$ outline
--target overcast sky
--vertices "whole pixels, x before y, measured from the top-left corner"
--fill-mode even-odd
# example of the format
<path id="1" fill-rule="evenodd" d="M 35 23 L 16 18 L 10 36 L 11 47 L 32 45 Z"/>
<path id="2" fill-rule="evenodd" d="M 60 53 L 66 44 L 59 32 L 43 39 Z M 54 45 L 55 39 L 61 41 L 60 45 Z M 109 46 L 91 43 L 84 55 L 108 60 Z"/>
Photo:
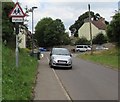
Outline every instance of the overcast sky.
<path id="1" fill-rule="evenodd" d="M 67 32 L 70 26 L 70 25 L 74 24 L 74 23 L 78 18 L 81 15 L 87 11 L 88 11 L 88 4 L 92 5 L 91 6 L 91 11 L 95 12 L 93 13 L 98 13 L 108 21 L 111 21 L 111 15 L 112 17 L 115 13 L 115 10 L 118 10 L 118 1 L 120 0 L 97 0 L 97 2 L 94 0 L 67 0 L 69 1 L 61 0 L 12 0 L 16 3 L 17 1 L 20 2 L 20 6 L 24 9 L 27 5 L 28 9 L 34 6 L 38 7 L 38 8 L 34 10 L 34 28 L 38 22 L 39 21 L 43 18 L 46 17 L 51 17 L 53 19 L 61 19 L 64 24 Z M 29 20 L 28 25 L 29 30 L 31 31 L 31 24 L 32 26 L 31 19 L 31 13 L 29 13 L 29 17 L 26 18 Z"/>

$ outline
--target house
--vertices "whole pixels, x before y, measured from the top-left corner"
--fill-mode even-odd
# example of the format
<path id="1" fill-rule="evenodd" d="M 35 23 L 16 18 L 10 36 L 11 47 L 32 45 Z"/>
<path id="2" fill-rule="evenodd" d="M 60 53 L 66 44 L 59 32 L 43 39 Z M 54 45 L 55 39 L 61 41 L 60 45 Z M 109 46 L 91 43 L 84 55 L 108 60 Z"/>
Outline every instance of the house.
<path id="1" fill-rule="evenodd" d="M 19 40 L 19 47 L 22 48 L 26 48 L 26 44 L 27 40 L 28 30 L 26 26 L 22 25 L 21 26 L 19 29 L 20 29 L 18 36 Z"/>
<path id="2" fill-rule="evenodd" d="M 105 32 L 106 26 L 104 18 L 101 17 L 99 20 L 95 21 L 96 20 L 91 20 L 91 26 L 92 34 L 92 38 L 94 38 L 97 34 L 102 33 L 102 34 L 106 34 L 106 30 Z M 88 40 L 90 40 L 90 24 L 88 19 L 87 18 L 84 22 L 84 24 L 79 28 L 78 33 L 78 37 L 80 38 L 84 37 Z"/>

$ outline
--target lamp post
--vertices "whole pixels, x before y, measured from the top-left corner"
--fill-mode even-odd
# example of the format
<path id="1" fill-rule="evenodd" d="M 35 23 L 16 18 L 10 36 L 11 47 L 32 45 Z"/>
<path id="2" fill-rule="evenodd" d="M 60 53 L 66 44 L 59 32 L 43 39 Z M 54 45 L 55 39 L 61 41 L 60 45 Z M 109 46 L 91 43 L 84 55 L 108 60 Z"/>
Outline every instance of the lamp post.
<path id="1" fill-rule="evenodd" d="M 32 12 L 32 37 L 31 35 L 32 39 L 32 54 L 33 56 L 34 47 L 33 34 L 34 28 L 34 24 L 33 13 L 34 9 L 38 8 L 36 7 L 32 7 L 29 12 Z"/>

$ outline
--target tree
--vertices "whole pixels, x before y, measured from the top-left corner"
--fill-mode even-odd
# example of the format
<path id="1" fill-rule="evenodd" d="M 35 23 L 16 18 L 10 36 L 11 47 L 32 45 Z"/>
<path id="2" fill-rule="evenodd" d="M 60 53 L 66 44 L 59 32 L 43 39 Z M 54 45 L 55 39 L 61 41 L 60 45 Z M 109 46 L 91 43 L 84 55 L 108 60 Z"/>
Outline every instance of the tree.
<path id="1" fill-rule="evenodd" d="M 92 41 L 94 45 L 95 44 L 99 44 L 99 45 L 103 44 L 107 42 L 107 38 L 104 34 L 100 33 L 94 37 Z"/>
<path id="2" fill-rule="evenodd" d="M 89 45 L 91 43 L 84 37 L 80 38 L 75 42 L 75 45 L 81 45 L 81 44 L 85 45 Z"/>
<path id="3" fill-rule="evenodd" d="M 39 47 L 40 46 L 45 46 L 45 34 L 46 28 L 47 30 L 49 25 L 53 20 L 50 18 L 44 18 L 40 20 L 37 24 L 35 28 L 35 38 L 37 39 Z"/>
<path id="4" fill-rule="evenodd" d="M 35 36 L 38 42 L 39 46 L 50 47 L 57 45 L 60 45 L 66 43 L 65 40 L 66 39 L 67 41 L 67 36 L 66 36 L 67 34 L 65 32 L 65 28 L 63 22 L 59 19 L 53 20 L 53 19 L 49 17 L 50 18 L 44 18 L 40 21 L 38 23 L 36 27 L 35 26 L 36 31 L 35 32 Z"/>
<path id="5" fill-rule="evenodd" d="M 14 30 L 13 27 L 14 29 L 13 24 L 11 21 L 11 18 L 8 17 L 8 15 L 13 8 L 14 7 L 14 3 L 12 2 L 2 2 L 2 37 L 3 41 L 6 40 L 7 42 L 11 42 L 12 41 L 13 43 L 13 38 L 15 38 L 15 35 L 13 33 Z"/>
<path id="6" fill-rule="evenodd" d="M 70 36 L 69 38 L 69 33 L 67 31 L 65 34 L 64 33 L 62 37 L 61 40 L 62 38 L 61 43 L 63 45 L 70 45 L 71 43 Z"/>
<path id="7" fill-rule="evenodd" d="M 120 13 L 118 13 L 114 15 L 113 18 L 113 19 L 107 27 L 107 35 L 109 39 L 110 42 L 114 42 L 118 45 L 120 46 Z"/>

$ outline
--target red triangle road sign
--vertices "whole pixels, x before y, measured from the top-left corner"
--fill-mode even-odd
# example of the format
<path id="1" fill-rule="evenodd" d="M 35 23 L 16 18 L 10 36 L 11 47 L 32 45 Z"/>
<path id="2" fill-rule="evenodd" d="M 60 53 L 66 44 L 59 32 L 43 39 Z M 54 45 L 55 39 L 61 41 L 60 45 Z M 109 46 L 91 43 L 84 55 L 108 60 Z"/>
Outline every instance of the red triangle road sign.
<path id="1" fill-rule="evenodd" d="M 25 17 L 26 15 L 23 11 L 18 2 L 15 4 L 15 6 L 11 11 L 9 15 L 9 17 Z"/>

